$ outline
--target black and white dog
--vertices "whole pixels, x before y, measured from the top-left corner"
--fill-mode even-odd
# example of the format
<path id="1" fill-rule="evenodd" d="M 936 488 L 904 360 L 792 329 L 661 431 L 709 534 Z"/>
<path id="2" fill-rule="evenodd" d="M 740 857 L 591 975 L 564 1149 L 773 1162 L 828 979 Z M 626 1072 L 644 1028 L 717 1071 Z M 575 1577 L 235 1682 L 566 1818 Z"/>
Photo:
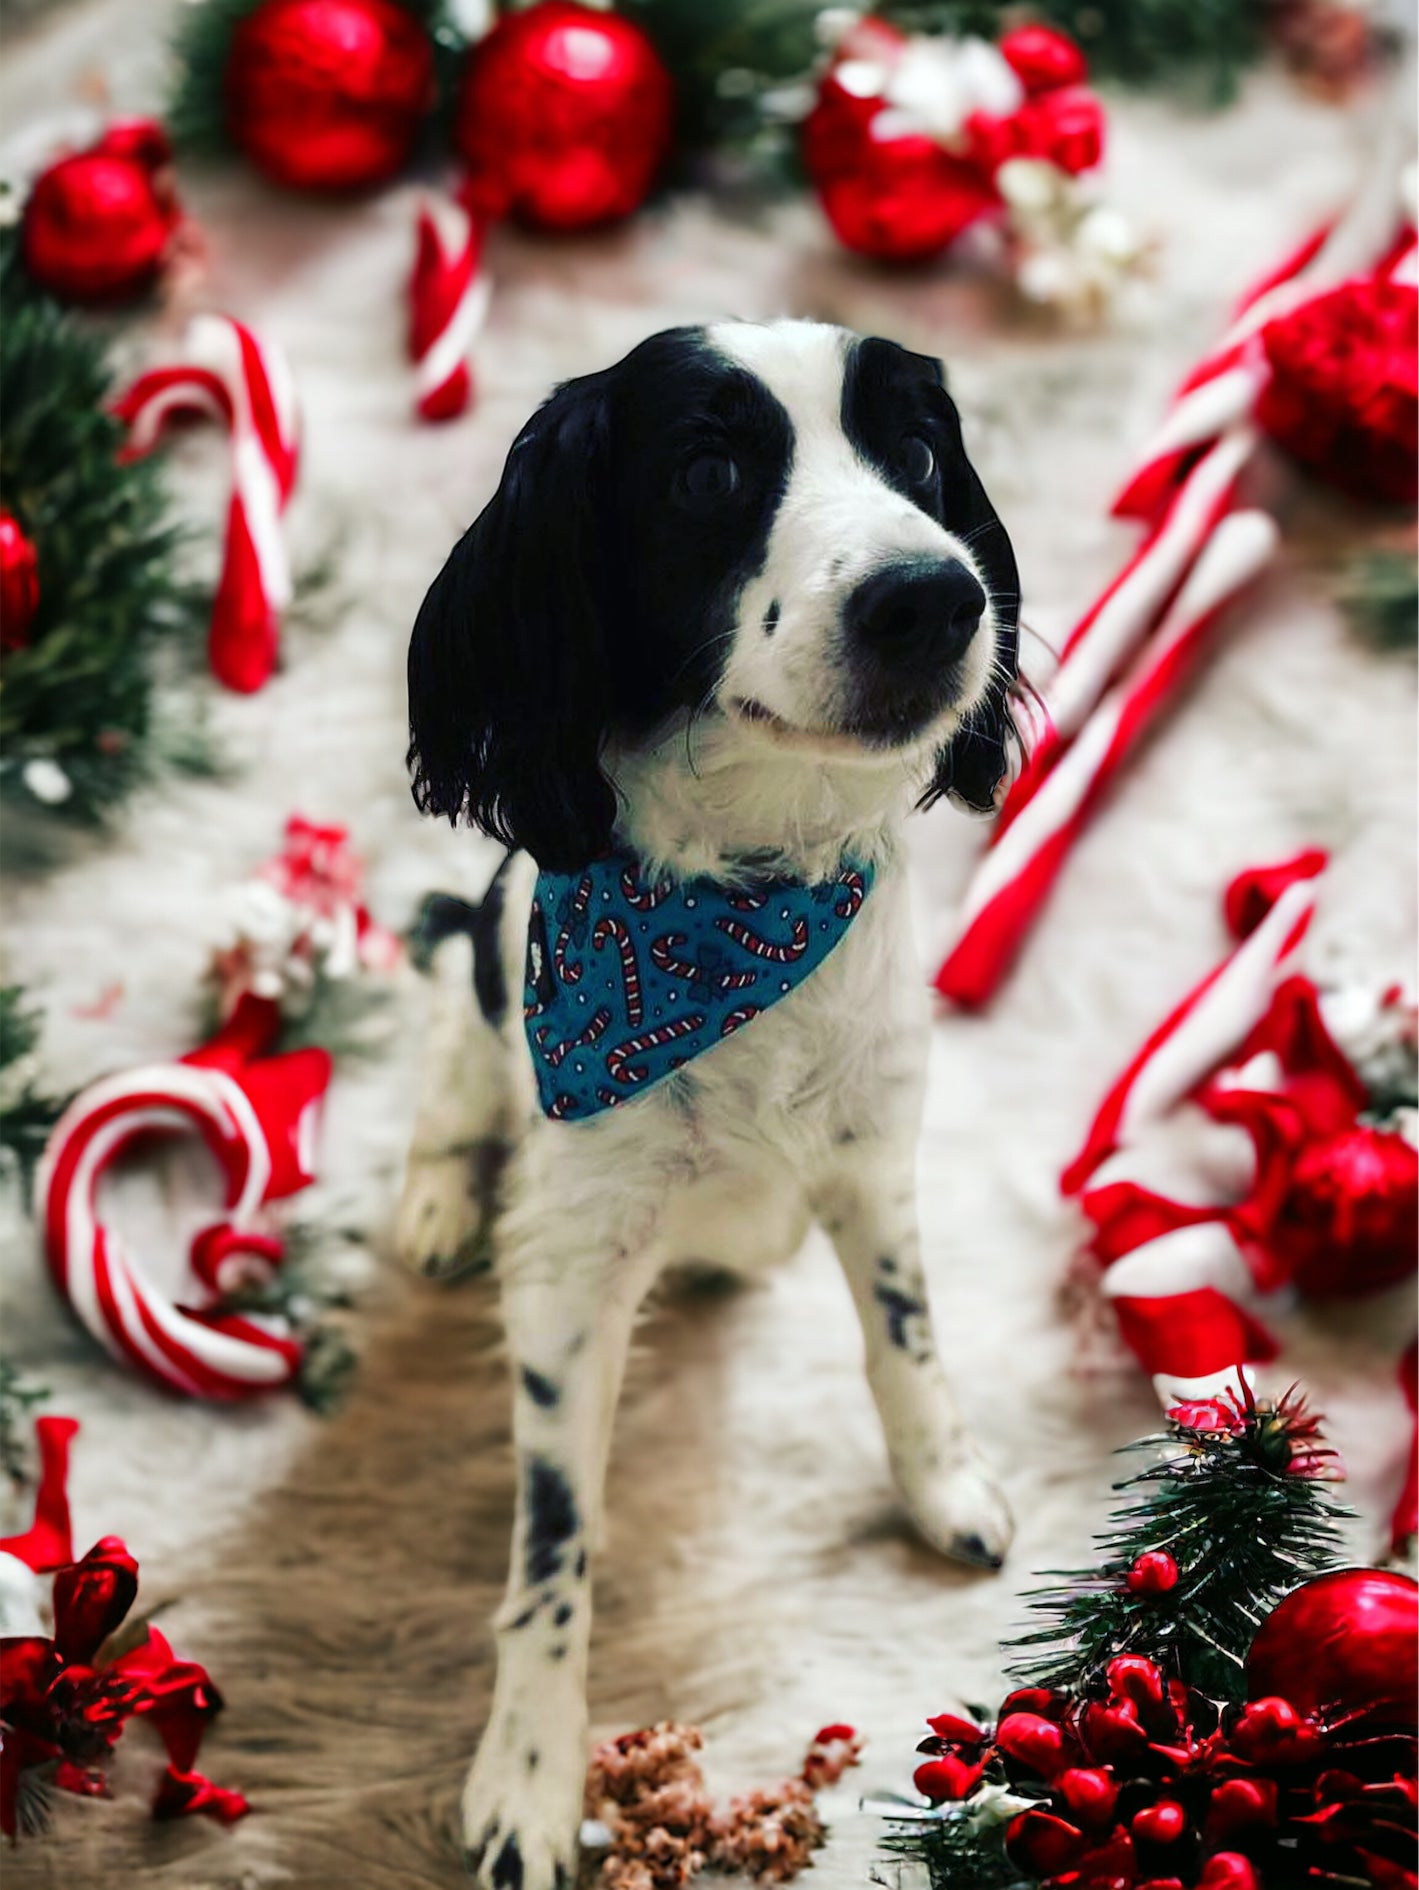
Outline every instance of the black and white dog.
<path id="1" fill-rule="evenodd" d="M 515 1377 L 517 1512 L 492 1714 L 463 1799 L 471 1867 L 493 1890 L 550 1890 L 572 1879 L 584 1773 L 590 1583 L 614 1413 L 637 1308 L 662 1268 L 687 1259 L 749 1269 L 793 1254 L 815 1216 L 833 1241 L 862 1321 L 868 1372 L 901 1496 L 922 1536 L 948 1556 L 997 1567 L 1012 1535 L 1005 1498 L 968 1437 L 935 1351 L 918 1243 L 913 1170 L 930 1021 L 908 916 L 901 830 L 906 813 L 946 795 L 985 811 L 1006 772 L 1019 588 L 1012 548 L 970 462 L 938 364 L 887 341 L 792 321 L 674 330 L 649 338 L 614 367 L 559 388 L 514 442 L 498 492 L 452 553 L 420 611 L 409 656 L 411 763 L 420 808 L 474 823 L 515 850 L 485 907 L 475 984 L 445 978 L 400 1217 L 400 1246 L 411 1262 L 437 1268 L 478 1235 L 492 1210 L 483 1178 L 505 1152 L 494 1242 Z M 626 983 L 615 1024 L 640 1033 L 611 1049 L 610 1004 L 571 1013 L 586 1029 L 559 1038 L 558 1002 L 584 1002 L 602 970 Z M 687 910 L 717 900 L 724 952 L 686 961 Z M 797 983 L 776 974 L 809 945 L 817 967 Z M 618 868 L 629 905 L 597 912 Z M 677 901 L 683 929 L 656 931 L 660 902 Z M 712 1048 L 676 1043 L 693 1024 L 712 1032 Z"/>

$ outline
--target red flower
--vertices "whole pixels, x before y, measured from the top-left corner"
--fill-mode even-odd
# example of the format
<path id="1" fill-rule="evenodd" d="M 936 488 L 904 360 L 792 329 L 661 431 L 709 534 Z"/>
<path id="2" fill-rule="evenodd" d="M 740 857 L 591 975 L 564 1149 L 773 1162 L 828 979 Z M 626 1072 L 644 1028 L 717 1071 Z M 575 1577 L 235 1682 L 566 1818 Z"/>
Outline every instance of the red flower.
<path id="1" fill-rule="evenodd" d="M 985 1769 L 983 1764 L 969 1764 L 953 1753 L 927 1760 L 914 1771 L 913 1780 L 916 1789 L 933 1803 L 954 1802 L 967 1797 L 979 1782 Z"/>

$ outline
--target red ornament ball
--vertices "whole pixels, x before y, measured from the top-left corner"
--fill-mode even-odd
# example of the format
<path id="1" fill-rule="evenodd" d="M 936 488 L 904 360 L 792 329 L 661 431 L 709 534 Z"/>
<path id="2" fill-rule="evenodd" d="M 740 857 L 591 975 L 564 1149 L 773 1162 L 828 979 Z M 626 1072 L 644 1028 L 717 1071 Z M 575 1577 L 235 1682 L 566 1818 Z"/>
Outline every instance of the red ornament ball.
<path id="1" fill-rule="evenodd" d="M 1255 408 L 1260 423 L 1286 451 L 1324 480 L 1361 499 L 1411 505 L 1419 495 L 1419 362 L 1419 291 L 1407 285 L 1383 280 L 1350 282 L 1267 324 L 1262 337 L 1272 375 Z"/>
<path id="2" fill-rule="evenodd" d="M 470 169 L 469 198 L 486 215 L 515 217 L 538 228 L 563 230 L 586 228 L 627 217 L 642 205 L 670 148 L 674 125 L 673 81 L 648 36 L 628 18 L 560 0 L 540 0 L 539 4 L 504 15 L 472 51 L 458 101 L 454 138 Z"/>
<path id="3" fill-rule="evenodd" d="M 11 652 L 28 648 L 30 628 L 40 600 L 36 548 L 9 511 L 0 510 L 0 650 Z"/>
<path id="4" fill-rule="evenodd" d="M 62 300 L 97 304 L 131 297 L 150 286 L 163 265 L 182 214 L 171 181 L 171 153 L 163 129 L 151 120 L 115 124 L 94 146 L 61 159 L 38 176 L 25 206 L 21 235 L 22 255 L 28 274 L 44 289 Z"/>
<path id="5" fill-rule="evenodd" d="M 1125 1582 L 1130 1591 L 1137 1594 L 1158 1595 L 1171 1591 L 1176 1585 L 1179 1578 L 1179 1569 L 1175 1560 L 1167 1551 L 1156 1550 L 1140 1553 L 1128 1571 Z"/>
<path id="6" fill-rule="evenodd" d="M 407 160 L 434 95 L 433 56 L 429 36 L 416 16 L 393 0 L 264 0 L 235 27 L 224 75 L 226 124 L 231 138 L 265 176 L 283 186 L 326 191 L 358 190 L 380 184 L 396 174 Z"/>
<path id="7" fill-rule="evenodd" d="M 1351 1298 L 1395 1283 L 1413 1274 L 1419 1238 L 1419 1152 L 1397 1133 L 1361 1125 L 1306 1146 L 1297 1159 L 1273 1230 L 1274 1243 L 1290 1263 L 1293 1280 L 1303 1293 L 1316 1298 Z"/>
<path id="8" fill-rule="evenodd" d="M 885 139 L 872 134 L 883 103 L 876 97 L 858 97 L 841 85 L 830 70 L 802 130 L 802 157 L 836 237 L 849 249 L 883 261 L 913 262 L 936 255 L 1001 200 L 987 168 L 950 152 L 924 133 L 908 131 Z"/>
<path id="9" fill-rule="evenodd" d="M 1331 1710 L 1373 1710 L 1378 1717 L 1414 1724 L 1419 1693 L 1419 1587 L 1410 1576 L 1368 1568 L 1335 1571 L 1316 1577 L 1284 1597 L 1259 1628 L 1246 1662 L 1247 1691 L 1253 1702 L 1278 1695 L 1303 1715 Z"/>

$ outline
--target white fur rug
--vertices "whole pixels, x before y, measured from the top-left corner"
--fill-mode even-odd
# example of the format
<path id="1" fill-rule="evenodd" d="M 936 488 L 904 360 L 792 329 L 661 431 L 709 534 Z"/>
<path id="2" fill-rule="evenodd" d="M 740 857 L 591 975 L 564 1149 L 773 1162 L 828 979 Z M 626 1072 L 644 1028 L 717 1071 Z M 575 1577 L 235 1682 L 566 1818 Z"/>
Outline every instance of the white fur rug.
<path id="1" fill-rule="evenodd" d="M 1407 971 L 1415 940 L 1413 667 L 1360 647 L 1325 600 L 1319 545 L 1336 537 L 1316 503 L 1294 511 L 1286 567 L 1227 630 L 1215 661 L 1079 849 L 1014 981 L 983 1018 L 938 1023 L 921 1169 L 926 1249 L 946 1354 L 1021 1519 L 1012 1562 L 994 1579 L 946 1567 L 910 1540 L 893 1504 L 846 1292 L 819 1239 L 762 1288 L 659 1312 L 622 1413 L 591 1699 L 599 1731 L 675 1714 L 705 1723 L 711 1774 L 728 1788 L 779 1775 L 822 1720 L 848 1718 L 869 1736 L 863 1788 L 904 1786 L 923 1715 L 1000 1690 L 997 1638 L 1012 1629 L 1030 1570 L 1083 1559 L 1113 1471 L 1107 1453 L 1154 1421 L 1150 1389 L 1128 1366 L 1086 1372 L 1056 1294 L 1076 1233 L 1054 1184 L 1104 1086 L 1147 1029 L 1221 953 L 1218 892 L 1232 871 L 1320 841 L 1337 855 L 1316 949 L 1379 979 Z M 985 276 L 944 269 L 903 277 L 865 270 L 837 252 L 810 204 L 788 204 L 751 227 L 688 200 L 599 238 L 543 242 L 501 233 L 477 414 L 441 431 L 413 425 L 400 345 L 415 189 L 335 206 L 278 199 L 237 169 L 183 183 L 211 241 L 211 300 L 275 334 L 291 355 L 306 413 L 307 453 L 291 524 L 299 558 L 342 536 L 337 627 L 290 634 L 287 669 L 258 698 L 214 700 L 213 725 L 240 772 L 227 783 L 170 785 L 135 804 L 113 839 L 7 896 L 6 967 L 44 1004 L 46 1066 L 56 1088 L 191 1047 L 199 981 L 230 887 L 273 848 L 288 810 L 348 822 L 368 861 L 374 910 L 401 927 L 427 887 L 476 889 L 492 863 L 487 845 L 418 820 L 404 784 L 403 655 L 415 607 L 453 539 L 488 496 L 512 433 L 554 381 L 604 363 L 659 326 L 722 315 L 821 315 L 944 354 L 988 486 L 1016 541 L 1033 626 L 1056 636 L 1131 542 L 1104 514 L 1111 487 L 1241 285 L 1342 199 L 1364 151 L 1367 114 L 1320 107 L 1264 76 L 1222 116 L 1119 98 L 1108 191 L 1160 240 L 1156 282 L 1125 324 L 1099 336 L 1061 337 Z M 294 1205 L 299 1219 L 355 1229 L 369 1378 L 344 1413 L 319 1421 L 283 1398 L 239 1412 L 172 1403 L 119 1372 L 57 1306 L 18 1204 L 5 1200 L 5 1349 L 85 1423 L 72 1481 L 79 1542 L 121 1532 L 178 1648 L 211 1662 L 229 1707 L 205 1757 L 214 1776 L 252 1789 L 256 1813 L 233 1831 L 144 1826 L 142 1734 L 131 1737 L 113 1806 L 62 1800 L 56 1830 L 8 1865 L 16 1885 L 126 1881 L 181 1886 L 458 1884 L 452 1834 L 423 1798 L 450 1799 L 485 1696 L 486 1610 L 507 1530 L 504 1383 L 486 1347 L 487 1290 L 394 1282 L 386 1243 L 411 1114 L 424 994 L 410 977 L 387 1055 L 336 1074 L 320 1185 Z M 1394 1301 L 1355 1312 L 1282 1315 L 1282 1376 L 1306 1380 L 1350 1466 L 1358 1549 L 1371 1548 L 1399 1477 L 1406 1428 L 1391 1368 L 1410 1309 Z M 86 0 L 11 35 L 0 91 L 6 139 L 41 146 L 101 74 L 121 110 L 156 104 L 164 8 L 135 0 Z M 980 833 L 944 808 L 916 822 L 920 934 L 928 956 L 943 938 Z M 388 1440 L 392 1509 L 320 1534 L 326 1471 L 371 1434 Z M 175 1163 L 127 1212 L 173 1255 L 202 1183 L 199 1168 Z M 849 1794 L 817 1873 L 823 1888 L 864 1882 L 875 1834 Z M 436 1609 L 440 1634 L 478 1668 L 411 1698 L 408 1652 Z M 218 444 L 194 436 L 175 474 L 203 523 L 218 517 Z M 489 1460 L 475 1509 L 468 1500 L 459 1436 Z M 442 1728 L 429 1770 L 417 1756 L 424 1717 Z M 328 1662 L 355 1684 L 336 1706 L 321 1676 Z M 101 1020 L 83 1014 L 116 981 L 122 1000 Z M 141 353 L 143 323 L 118 332 Z"/>

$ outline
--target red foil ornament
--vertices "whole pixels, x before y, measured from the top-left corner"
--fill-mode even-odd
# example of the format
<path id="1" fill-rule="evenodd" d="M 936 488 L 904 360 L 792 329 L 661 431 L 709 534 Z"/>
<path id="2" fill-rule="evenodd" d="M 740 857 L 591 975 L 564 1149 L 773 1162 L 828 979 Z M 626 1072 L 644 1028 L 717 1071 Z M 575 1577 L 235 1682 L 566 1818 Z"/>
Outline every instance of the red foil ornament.
<path id="1" fill-rule="evenodd" d="M 1419 1587 L 1408 1575 L 1369 1568 L 1333 1571 L 1315 1578 L 1285 1596 L 1263 1623 L 1254 1640 L 1246 1664 L 1247 1691 L 1253 1702 L 1279 1695 L 1302 1715 L 1339 1710 L 1365 1712 L 1406 1725 L 1414 1724 L 1419 1693 Z"/>
<path id="2" fill-rule="evenodd" d="M 28 648 L 30 628 L 40 599 L 36 548 L 11 513 L 0 509 L 0 649 L 8 653 Z"/>
<path id="3" fill-rule="evenodd" d="M 91 148 L 65 156 L 40 174 L 31 191 L 22 217 L 21 246 L 25 268 L 36 283 L 61 300 L 90 304 L 122 300 L 147 290 L 162 269 L 182 215 L 172 183 L 170 147 L 162 127 L 150 120 L 115 123 Z"/>
<path id="4" fill-rule="evenodd" d="M 405 165 L 434 95 L 433 56 L 429 37 L 419 19 L 393 0 L 263 0 L 235 28 L 224 74 L 226 124 L 231 138 L 265 176 L 283 186 L 324 191 L 359 190 L 387 181 Z"/>
<path id="5" fill-rule="evenodd" d="M 1175 1587 L 1179 1578 L 1179 1570 L 1175 1559 L 1164 1550 L 1142 1552 L 1130 1567 L 1126 1579 L 1126 1585 L 1131 1592 L 1152 1595 L 1164 1594 Z"/>
<path id="6" fill-rule="evenodd" d="M 536 227 L 560 230 L 587 228 L 627 217 L 642 205 L 670 148 L 674 118 L 673 81 L 650 39 L 632 20 L 561 0 L 540 0 L 540 4 L 504 15 L 471 52 L 458 100 L 454 138 L 470 169 L 468 195 L 471 206 L 490 217 L 511 216 Z"/>
<path id="7" fill-rule="evenodd" d="M 1386 279 L 1350 282 L 1267 324 L 1262 336 L 1272 375 L 1255 408 L 1258 421 L 1287 452 L 1327 482 L 1361 499 L 1411 505 L 1419 495 L 1419 362 L 1419 290 Z"/>
<path id="8" fill-rule="evenodd" d="M 1419 1238 L 1419 1153 L 1398 1133 L 1360 1125 L 1304 1147 L 1295 1162 L 1271 1235 L 1274 1246 L 1291 1262 L 1293 1281 L 1304 1294 L 1317 1298 L 1351 1298 L 1395 1283 L 1412 1275 Z"/>

